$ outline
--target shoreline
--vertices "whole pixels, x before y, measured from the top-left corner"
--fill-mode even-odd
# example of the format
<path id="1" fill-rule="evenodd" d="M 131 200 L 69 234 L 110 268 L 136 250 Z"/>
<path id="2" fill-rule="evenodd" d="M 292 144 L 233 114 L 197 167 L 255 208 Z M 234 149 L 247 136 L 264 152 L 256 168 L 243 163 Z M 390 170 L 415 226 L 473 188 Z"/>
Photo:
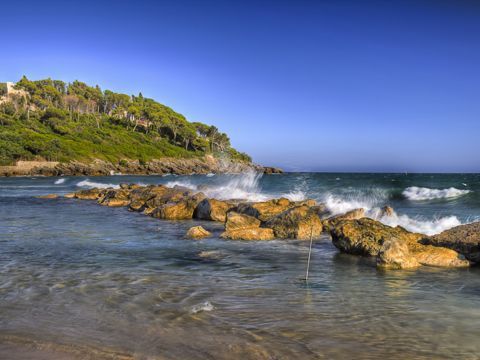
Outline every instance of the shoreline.
<path id="1" fill-rule="evenodd" d="M 199 158 L 162 158 L 143 163 L 138 160 L 123 160 L 116 164 L 106 161 L 97 159 L 89 163 L 77 161 L 72 161 L 64 163 L 60 162 L 38 161 L 18 161 L 16 165 L 8 166 L 0 166 L 0 177 L 44 176 L 48 177 L 63 176 L 100 176 L 123 175 L 163 175 L 168 174 L 183 175 L 206 174 L 213 173 L 217 174 L 228 173 L 241 173 L 251 171 L 261 172 L 265 174 L 279 174 L 284 172 L 282 170 L 274 167 L 269 167 L 226 158 L 217 158 L 209 155 Z"/>

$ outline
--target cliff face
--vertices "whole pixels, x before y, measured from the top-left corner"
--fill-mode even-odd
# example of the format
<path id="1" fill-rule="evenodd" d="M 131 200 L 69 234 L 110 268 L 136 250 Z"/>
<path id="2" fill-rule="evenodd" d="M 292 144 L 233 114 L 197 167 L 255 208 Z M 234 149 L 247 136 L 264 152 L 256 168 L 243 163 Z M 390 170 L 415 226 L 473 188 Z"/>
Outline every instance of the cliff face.
<path id="1" fill-rule="evenodd" d="M 164 158 L 143 163 L 136 161 L 125 161 L 115 164 L 101 160 L 96 160 L 90 163 L 85 163 L 74 161 L 65 163 L 51 162 L 20 162 L 15 166 L 6 166 L 0 167 L 0 176 L 32 176 L 36 175 L 51 176 L 79 176 L 83 175 L 94 176 L 105 176 L 119 174 L 157 175 L 170 174 L 184 175 L 197 174 L 220 173 L 239 173 L 249 171 L 257 171 L 269 174 L 283 172 L 279 169 L 268 167 L 264 167 L 257 165 L 236 160 L 228 159 L 216 158 L 212 156 L 206 156 L 201 158 L 189 158 L 185 159 L 169 158 Z"/>

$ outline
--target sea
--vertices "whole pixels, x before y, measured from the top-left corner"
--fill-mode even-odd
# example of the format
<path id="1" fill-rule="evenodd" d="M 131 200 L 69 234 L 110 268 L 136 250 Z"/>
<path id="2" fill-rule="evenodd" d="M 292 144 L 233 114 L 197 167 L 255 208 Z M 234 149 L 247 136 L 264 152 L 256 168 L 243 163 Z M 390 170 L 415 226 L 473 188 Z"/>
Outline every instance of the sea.
<path id="1" fill-rule="evenodd" d="M 250 173 L 235 175 L 145 176 L 71 177 L 0 177 L 0 359 L 476 359 L 480 358 L 480 267 L 461 269 L 422 268 L 415 270 L 383 271 L 376 269 L 374 259 L 339 253 L 326 234 L 313 242 L 308 282 L 305 277 L 310 242 L 297 240 L 237 241 L 220 239 L 222 224 L 198 220 L 178 221 L 159 220 L 122 208 L 102 207 L 91 201 L 64 198 L 42 199 L 36 197 L 53 193 L 60 195 L 93 187 L 118 187 L 120 183 L 180 185 L 204 191 L 208 197 L 257 201 L 281 197 L 293 200 L 316 199 L 336 215 L 363 206 L 369 216 L 392 226 L 400 225 L 408 230 L 433 235 L 455 226 L 480 220 L 480 174 L 291 173 L 272 175 Z M 187 240 L 185 232 L 193 225 L 201 225 L 214 234 L 203 240 Z M 381 207 L 392 206 L 396 213 L 390 217 L 382 216 Z"/>

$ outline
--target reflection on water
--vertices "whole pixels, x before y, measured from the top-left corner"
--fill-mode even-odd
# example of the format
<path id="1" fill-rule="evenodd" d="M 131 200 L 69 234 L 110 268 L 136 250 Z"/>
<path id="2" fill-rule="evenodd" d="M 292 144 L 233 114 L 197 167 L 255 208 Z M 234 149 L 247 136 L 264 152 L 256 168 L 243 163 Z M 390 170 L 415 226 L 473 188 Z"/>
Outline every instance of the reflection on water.
<path id="1" fill-rule="evenodd" d="M 207 222 L 165 222 L 117 208 L 100 207 L 90 202 L 65 199 L 42 200 L 33 198 L 31 188 L 43 194 L 53 192 L 60 186 L 67 192 L 78 181 L 71 178 L 56 186 L 53 179 L 24 180 L 24 185 L 45 187 L 10 189 L 9 196 L 0 196 L 0 359 L 5 354 L 35 354 L 35 358 L 61 359 L 80 358 L 254 359 L 291 358 L 314 359 L 373 358 L 409 359 L 450 358 L 475 359 L 480 352 L 479 332 L 480 316 L 480 268 L 452 270 L 424 268 L 417 271 L 376 271 L 373 260 L 338 253 L 326 236 L 314 244 L 309 282 L 303 282 L 309 244 L 295 241 L 248 242 L 220 240 L 221 225 Z M 199 223 L 214 232 L 214 238 L 198 241 L 185 240 L 183 236 L 189 227 Z M 263 191 L 280 191 L 280 184 L 264 185 Z M 0 179 L 0 189 L 7 180 Z"/>

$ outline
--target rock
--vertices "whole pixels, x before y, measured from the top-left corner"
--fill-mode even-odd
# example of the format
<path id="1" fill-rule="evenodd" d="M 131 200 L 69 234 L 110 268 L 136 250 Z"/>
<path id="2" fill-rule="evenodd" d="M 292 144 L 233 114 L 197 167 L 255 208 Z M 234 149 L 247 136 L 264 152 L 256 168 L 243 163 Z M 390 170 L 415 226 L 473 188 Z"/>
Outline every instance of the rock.
<path id="1" fill-rule="evenodd" d="M 204 238 L 210 236 L 212 234 L 201 226 L 194 226 L 196 227 L 191 227 L 187 232 L 186 236 L 187 238 L 198 239 Z"/>
<path id="2" fill-rule="evenodd" d="M 243 229 L 255 228 L 259 228 L 261 223 L 260 221 L 254 217 L 248 215 L 237 213 L 232 211 L 227 214 L 226 220 L 225 227 L 227 231 L 233 231 Z"/>
<path id="3" fill-rule="evenodd" d="M 395 215 L 395 212 L 393 208 L 389 206 L 384 206 L 380 211 L 379 217 L 389 217 Z"/>
<path id="4" fill-rule="evenodd" d="M 264 167 L 263 169 L 263 173 L 266 174 L 282 174 L 283 172 L 283 170 L 279 168 L 273 167 Z"/>
<path id="5" fill-rule="evenodd" d="M 96 200 L 102 197 L 103 195 L 106 191 L 105 189 L 93 188 L 91 189 L 81 190 L 75 193 L 75 198 L 85 200 Z"/>
<path id="6" fill-rule="evenodd" d="M 42 199 L 54 199 L 58 198 L 58 195 L 56 194 L 47 194 L 49 195 L 45 195 L 37 196 L 37 198 Z"/>
<path id="7" fill-rule="evenodd" d="M 227 211 L 233 208 L 236 205 L 230 202 L 229 202 L 206 198 L 198 204 L 195 210 L 194 217 L 198 219 L 225 222 L 226 220 L 226 215 Z"/>
<path id="8" fill-rule="evenodd" d="M 358 255 L 377 256 L 385 241 L 393 239 L 397 239 L 409 243 L 413 242 L 416 243 L 425 235 L 412 233 L 398 226 L 394 228 L 383 224 L 370 218 L 364 218 L 356 220 L 342 220 L 335 225 L 330 231 L 333 243 L 337 248 L 343 252 Z"/>
<path id="9" fill-rule="evenodd" d="M 347 212 L 343 214 L 337 215 L 330 217 L 323 221 L 323 227 L 328 231 L 330 231 L 334 226 L 335 228 L 336 224 L 343 220 L 355 220 L 360 219 L 365 217 L 365 209 L 361 208 L 359 208 Z"/>
<path id="10" fill-rule="evenodd" d="M 406 242 L 395 238 L 393 238 L 384 242 L 378 253 L 377 258 L 377 267 L 385 269 L 409 269 L 418 267 L 421 265 L 416 258 L 411 255 L 408 247 Z"/>
<path id="11" fill-rule="evenodd" d="M 63 196 L 66 198 L 75 198 L 75 193 L 68 193 Z"/>
<path id="12" fill-rule="evenodd" d="M 104 196 L 98 199 L 98 203 L 104 206 L 117 207 L 128 206 L 130 203 L 130 197 L 129 199 L 130 191 L 126 188 L 122 188 L 118 189 L 112 189 L 105 192 Z"/>
<path id="13" fill-rule="evenodd" d="M 168 190 L 167 186 L 159 185 L 157 186 L 151 185 L 150 186 L 137 188 L 132 190 L 129 195 L 130 199 L 129 210 L 134 211 L 144 211 L 147 206 L 147 202 L 157 197 L 162 197 Z"/>
<path id="14" fill-rule="evenodd" d="M 422 265 L 428 266 L 451 267 L 464 267 L 469 266 L 469 262 L 462 256 L 458 253 L 450 249 L 424 245 L 419 242 L 425 235 L 410 232 L 398 226 L 394 228 L 368 218 L 364 218 L 357 220 L 344 220 L 339 223 L 330 231 L 334 245 L 343 252 L 358 255 L 377 256 L 381 254 L 378 259 L 379 264 L 388 268 L 405 268 L 414 264 L 412 258 Z M 408 248 L 408 254 L 405 249 L 402 244 Z M 384 245 L 388 242 L 393 242 L 393 244 Z"/>
<path id="15" fill-rule="evenodd" d="M 168 203 L 174 203 L 192 196 L 195 194 L 193 191 L 187 188 L 179 186 L 176 186 L 172 188 L 165 187 L 156 189 L 157 194 L 145 202 L 145 207 L 154 209 Z"/>
<path id="16" fill-rule="evenodd" d="M 171 220 L 179 220 L 192 219 L 195 209 L 200 201 L 202 201 L 206 196 L 202 193 L 198 193 L 191 196 L 186 196 L 175 202 L 169 202 L 158 207 L 150 213 L 152 216 L 160 219 Z"/>
<path id="17" fill-rule="evenodd" d="M 236 213 L 232 211 L 227 213 L 227 218 L 225 226 L 227 230 L 221 234 L 222 238 L 237 240 L 271 240 L 275 237 L 272 229 L 266 228 L 260 228 L 261 222 L 256 218 L 248 215 Z"/>
<path id="18" fill-rule="evenodd" d="M 310 206 L 313 212 L 314 211 L 320 219 L 323 219 L 332 215 L 330 211 L 331 210 L 328 210 L 325 204 L 317 204 L 319 205 Z"/>
<path id="19" fill-rule="evenodd" d="M 122 189 L 132 190 L 134 189 L 143 188 L 145 188 L 140 185 L 132 183 L 131 184 L 123 183 L 122 183 L 118 186 Z"/>
<path id="20" fill-rule="evenodd" d="M 255 217 L 262 221 L 266 221 L 275 216 L 298 204 L 285 198 L 281 198 L 279 199 L 275 199 L 262 202 L 255 202 L 242 203 L 238 205 L 235 209 L 236 212 L 241 213 Z"/>
<path id="21" fill-rule="evenodd" d="M 266 228 L 243 228 L 245 229 L 232 230 L 228 230 L 221 234 L 221 238 L 236 240 L 273 240 L 275 237 L 272 229 Z"/>
<path id="22" fill-rule="evenodd" d="M 415 244 L 409 244 L 409 248 L 412 255 L 419 263 L 426 266 L 447 267 L 466 267 L 470 266 L 470 262 L 466 260 L 464 256 L 455 251 L 451 249 L 429 245 Z"/>
<path id="23" fill-rule="evenodd" d="M 315 210 L 306 205 L 301 205 L 287 210 L 265 222 L 266 227 L 273 229 L 274 234 L 277 238 L 302 239 L 310 239 L 310 237 L 317 238 L 322 234 L 322 223 Z"/>
<path id="24" fill-rule="evenodd" d="M 480 263 L 480 222 L 476 222 L 474 223 L 457 226 L 441 233 L 430 237 L 426 237 L 420 241 L 421 243 L 426 244 L 445 247 L 456 251 L 464 255 L 465 258 L 473 262 Z"/>

